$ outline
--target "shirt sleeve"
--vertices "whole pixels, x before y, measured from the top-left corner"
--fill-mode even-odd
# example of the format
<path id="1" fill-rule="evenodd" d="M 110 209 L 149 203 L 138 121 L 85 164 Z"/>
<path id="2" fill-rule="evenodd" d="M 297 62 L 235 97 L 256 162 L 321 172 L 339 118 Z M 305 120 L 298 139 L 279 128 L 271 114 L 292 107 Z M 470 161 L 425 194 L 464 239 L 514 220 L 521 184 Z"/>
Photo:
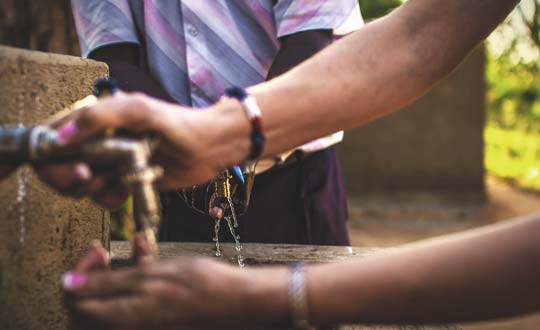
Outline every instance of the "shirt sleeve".
<path id="1" fill-rule="evenodd" d="M 359 5 L 358 0 L 278 0 L 273 7 L 273 11 L 278 38 L 307 30 L 332 29 L 337 36 L 346 34 L 358 29 L 363 25 L 363 21 Z"/>
<path id="2" fill-rule="evenodd" d="M 81 0 L 71 0 L 72 8 L 81 49 L 83 57 L 88 57 L 89 54 L 96 49 L 107 45 L 121 43 L 130 43 L 139 44 L 139 42 L 129 5 L 128 0 L 101 0 L 97 1 Z"/>

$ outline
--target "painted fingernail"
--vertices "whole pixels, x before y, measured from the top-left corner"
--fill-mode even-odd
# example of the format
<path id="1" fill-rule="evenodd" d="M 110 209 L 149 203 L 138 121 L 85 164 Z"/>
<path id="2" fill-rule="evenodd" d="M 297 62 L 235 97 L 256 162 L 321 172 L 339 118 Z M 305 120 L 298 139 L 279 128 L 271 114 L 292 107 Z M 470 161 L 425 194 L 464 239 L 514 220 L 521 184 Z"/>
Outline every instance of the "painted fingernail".
<path id="1" fill-rule="evenodd" d="M 211 210 L 210 215 L 212 218 L 217 219 L 221 219 L 223 216 L 223 210 L 221 208 L 217 207 L 213 207 Z"/>
<path id="2" fill-rule="evenodd" d="M 83 164 L 80 164 L 75 167 L 75 174 L 79 180 L 83 181 L 87 181 L 91 179 L 92 175 L 92 173 L 90 169 L 87 165 Z"/>
<path id="3" fill-rule="evenodd" d="M 62 278 L 62 282 L 63 288 L 70 289 L 75 289 L 84 287 L 87 283 L 88 281 L 86 276 L 82 274 L 78 274 L 70 272 L 64 274 Z"/>
<path id="4" fill-rule="evenodd" d="M 59 143 L 66 143 L 70 138 L 74 136 L 77 131 L 77 126 L 75 122 L 69 122 L 60 128 L 57 132 L 58 136 L 57 138 Z"/>

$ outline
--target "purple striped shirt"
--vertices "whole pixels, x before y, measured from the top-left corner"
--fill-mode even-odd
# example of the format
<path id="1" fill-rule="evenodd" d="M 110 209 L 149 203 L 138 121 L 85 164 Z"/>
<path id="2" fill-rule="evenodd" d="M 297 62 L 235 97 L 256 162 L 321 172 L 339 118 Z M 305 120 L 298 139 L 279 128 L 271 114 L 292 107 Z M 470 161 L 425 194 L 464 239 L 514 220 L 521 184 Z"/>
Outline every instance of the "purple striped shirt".
<path id="1" fill-rule="evenodd" d="M 162 0 L 71 0 L 83 56 L 87 56 L 96 48 L 117 43 L 133 43 L 145 48 L 150 72 L 169 94 L 181 104 L 197 107 L 205 107 L 217 101 L 227 87 L 234 86 L 247 87 L 264 81 L 280 46 L 279 38 L 302 31 L 318 29 L 333 29 L 336 35 L 349 33 L 362 26 L 363 22 L 357 0 L 187 0 L 180 1 Z M 316 143 L 317 150 L 329 143 Z M 332 144 L 341 140 L 340 136 Z"/>

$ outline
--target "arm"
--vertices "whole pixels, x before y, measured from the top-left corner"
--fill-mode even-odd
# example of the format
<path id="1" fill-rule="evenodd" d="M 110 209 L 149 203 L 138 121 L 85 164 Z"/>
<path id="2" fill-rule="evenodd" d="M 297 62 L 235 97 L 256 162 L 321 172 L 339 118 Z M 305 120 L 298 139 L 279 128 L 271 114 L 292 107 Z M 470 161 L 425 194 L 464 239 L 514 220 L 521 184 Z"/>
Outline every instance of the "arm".
<path id="1" fill-rule="evenodd" d="M 472 321 L 514 316 L 540 310 L 540 239 L 540 213 L 512 222 L 416 243 L 365 258 L 343 263 L 306 267 L 306 274 L 309 321 L 316 325 L 348 323 L 417 324 Z M 101 325 L 140 328 L 151 327 L 174 328 L 195 324 L 201 328 L 221 323 L 224 328 L 242 328 L 273 324 L 286 325 L 290 320 L 290 309 L 287 297 L 289 270 L 284 267 L 274 267 L 241 269 L 209 260 L 181 258 L 109 273 L 70 273 L 78 278 L 77 285 L 65 284 L 64 289 L 72 298 L 70 308 L 80 316 L 98 321 Z"/>
<path id="2" fill-rule="evenodd" d="M 267 139 L 263 157 L 270 157 L 316 138 L 341 130 L 361 125 L 398 110 L 421 96 L 459 64 L 461 60 L 507 16 L 519 0 L 457 0 L 451 1 L 411 0 L 387 16 L 369 24 L 325 49 L 287 73 L 249 89 L 257 98 L 263 113 L 264 127 Z M 249 152 L 251 128 L 237 101 L 224 99 L 206 111 L 198 112 L 178 111 L 181 107 L 162 103 L 142 97 L 122 97 L 115 100 L 105 100 L 79 112 L 76 124 L 80 131 L 68 130 L 70 143 L 76 143 L 109 127 L 133 127 L 160 132 L 169 145 L 183 151 L 174 153 L 176 166 L 165 167 L 171 171 L 163 182 L 163 188 L 191 185 L 207 181 L 219 170 L 243 162 Z M 135 107 L 140 110 L 136 113 L 130 110 Z"/>
<path id="3" fill-rule="evenodd" d="M 435 323 L 472 321 L 508 317 L 540 310 L 540 241 L 538 237 L 540 230 L 540 213 L 517 221 L 404 246 L 393 251 L 365 259 L 337 265 L 318 266 L 308 269 L 307 275 L 310 316 L 315 324 L 354 321 L 368 323 Z"/>
<path id="4" fill-rule="evenodd" d="M 367 25 L 358 31 L 334 44 L 291 71 L 269 82 L 254 87 L 249 90 L 257 97 L 262 110 L 267 138 L 265 156 L 271 156 L 317 137 L 329 134 L 336 131 L 361 125 L 402 108 L 424 94 L 436 83 L 456 67 L 464 57 L 496 27 L 519 1 L 515 0 L 494 1 L 484 0 L 471 2 L 466 0 L 447 1 L 411 0 L 388 16 Z M 224 115 L 233 112 L 226 110 L 239 107 L 224 102 L 214 109 Z"/>

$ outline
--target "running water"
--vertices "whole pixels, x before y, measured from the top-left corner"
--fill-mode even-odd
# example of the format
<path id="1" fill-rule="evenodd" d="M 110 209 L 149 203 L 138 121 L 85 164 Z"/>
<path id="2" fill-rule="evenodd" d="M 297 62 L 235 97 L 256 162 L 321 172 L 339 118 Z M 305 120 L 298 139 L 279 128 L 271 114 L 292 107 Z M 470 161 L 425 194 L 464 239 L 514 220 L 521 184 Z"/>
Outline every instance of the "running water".
<path id="1" fill-rule="evenodd" d="M 240 235 L 237 235 L 234 228 L 236 227 L 231 219 L 231 216 L 227 216 L 223 218 L 226 220 L 230 232 L 234 239 L 235 243 L 235 249 L 237 253 L 237 261 L 239 266 L 244 268 L 244 261 L 242 253 L 243 248 L 240 241 Z M 220 258 L 221 254 L 219 236 L 220 225 L 221 219 L 215 219 L 214 230 L 214 235 L 213 240 L 215 243 L 215 256 Z"/>
<path id="2" fill-rule="evenodd" d="M 26 231 L 25 216 L 25 208 L 27 192 L 27 178 L 22 167 L 17 170 L 17 194 L 16 203 L 18 207 L 19 232 L 19 242 L 22 246 L 24 244 Z"/>
<path id="3" fill-rule="evenodd" d="M 26 231 L 25 216 L 25 207 L 27 191 L 27 177 L 25 173 L 23 168 L 19 167 L 17 171 L 17 193 L 16 204 L 18 208 L 19 234 L 19 242 L 22 246 L 24 244 Z M 23 128 L 24 122 L 24 112 L 25 106 L 24 95 L 20 94 L 18 97 L 18 126 Z"/>
<path id="4" fill-rule="evenodd" d="M 244 262 L 242 252 L 242 246 L 240 242 L 240 235 L 237 235 L 234 228 L 239 226 L 238 225 L 234 226 L 233 225 L 232 221 L 230 216 L 226 217 L 224 217 L 227 222 L 230 232 L 233 237 L 235 241 L 235 249 L 237 253 L 237 260 L 238 264 L 240 267 L 244 267 Z"/>
<path id="5" fill-rule="evenodd" d="M 215 218 L 214 231 L 214 236 L 213 240 L 215 243 L 215 249 L 216 247 L 215 256 L 220 258 L 221 254 L 219 239 L 220 221 L 221 221 L 218 217 L 216 220 Z"/>

